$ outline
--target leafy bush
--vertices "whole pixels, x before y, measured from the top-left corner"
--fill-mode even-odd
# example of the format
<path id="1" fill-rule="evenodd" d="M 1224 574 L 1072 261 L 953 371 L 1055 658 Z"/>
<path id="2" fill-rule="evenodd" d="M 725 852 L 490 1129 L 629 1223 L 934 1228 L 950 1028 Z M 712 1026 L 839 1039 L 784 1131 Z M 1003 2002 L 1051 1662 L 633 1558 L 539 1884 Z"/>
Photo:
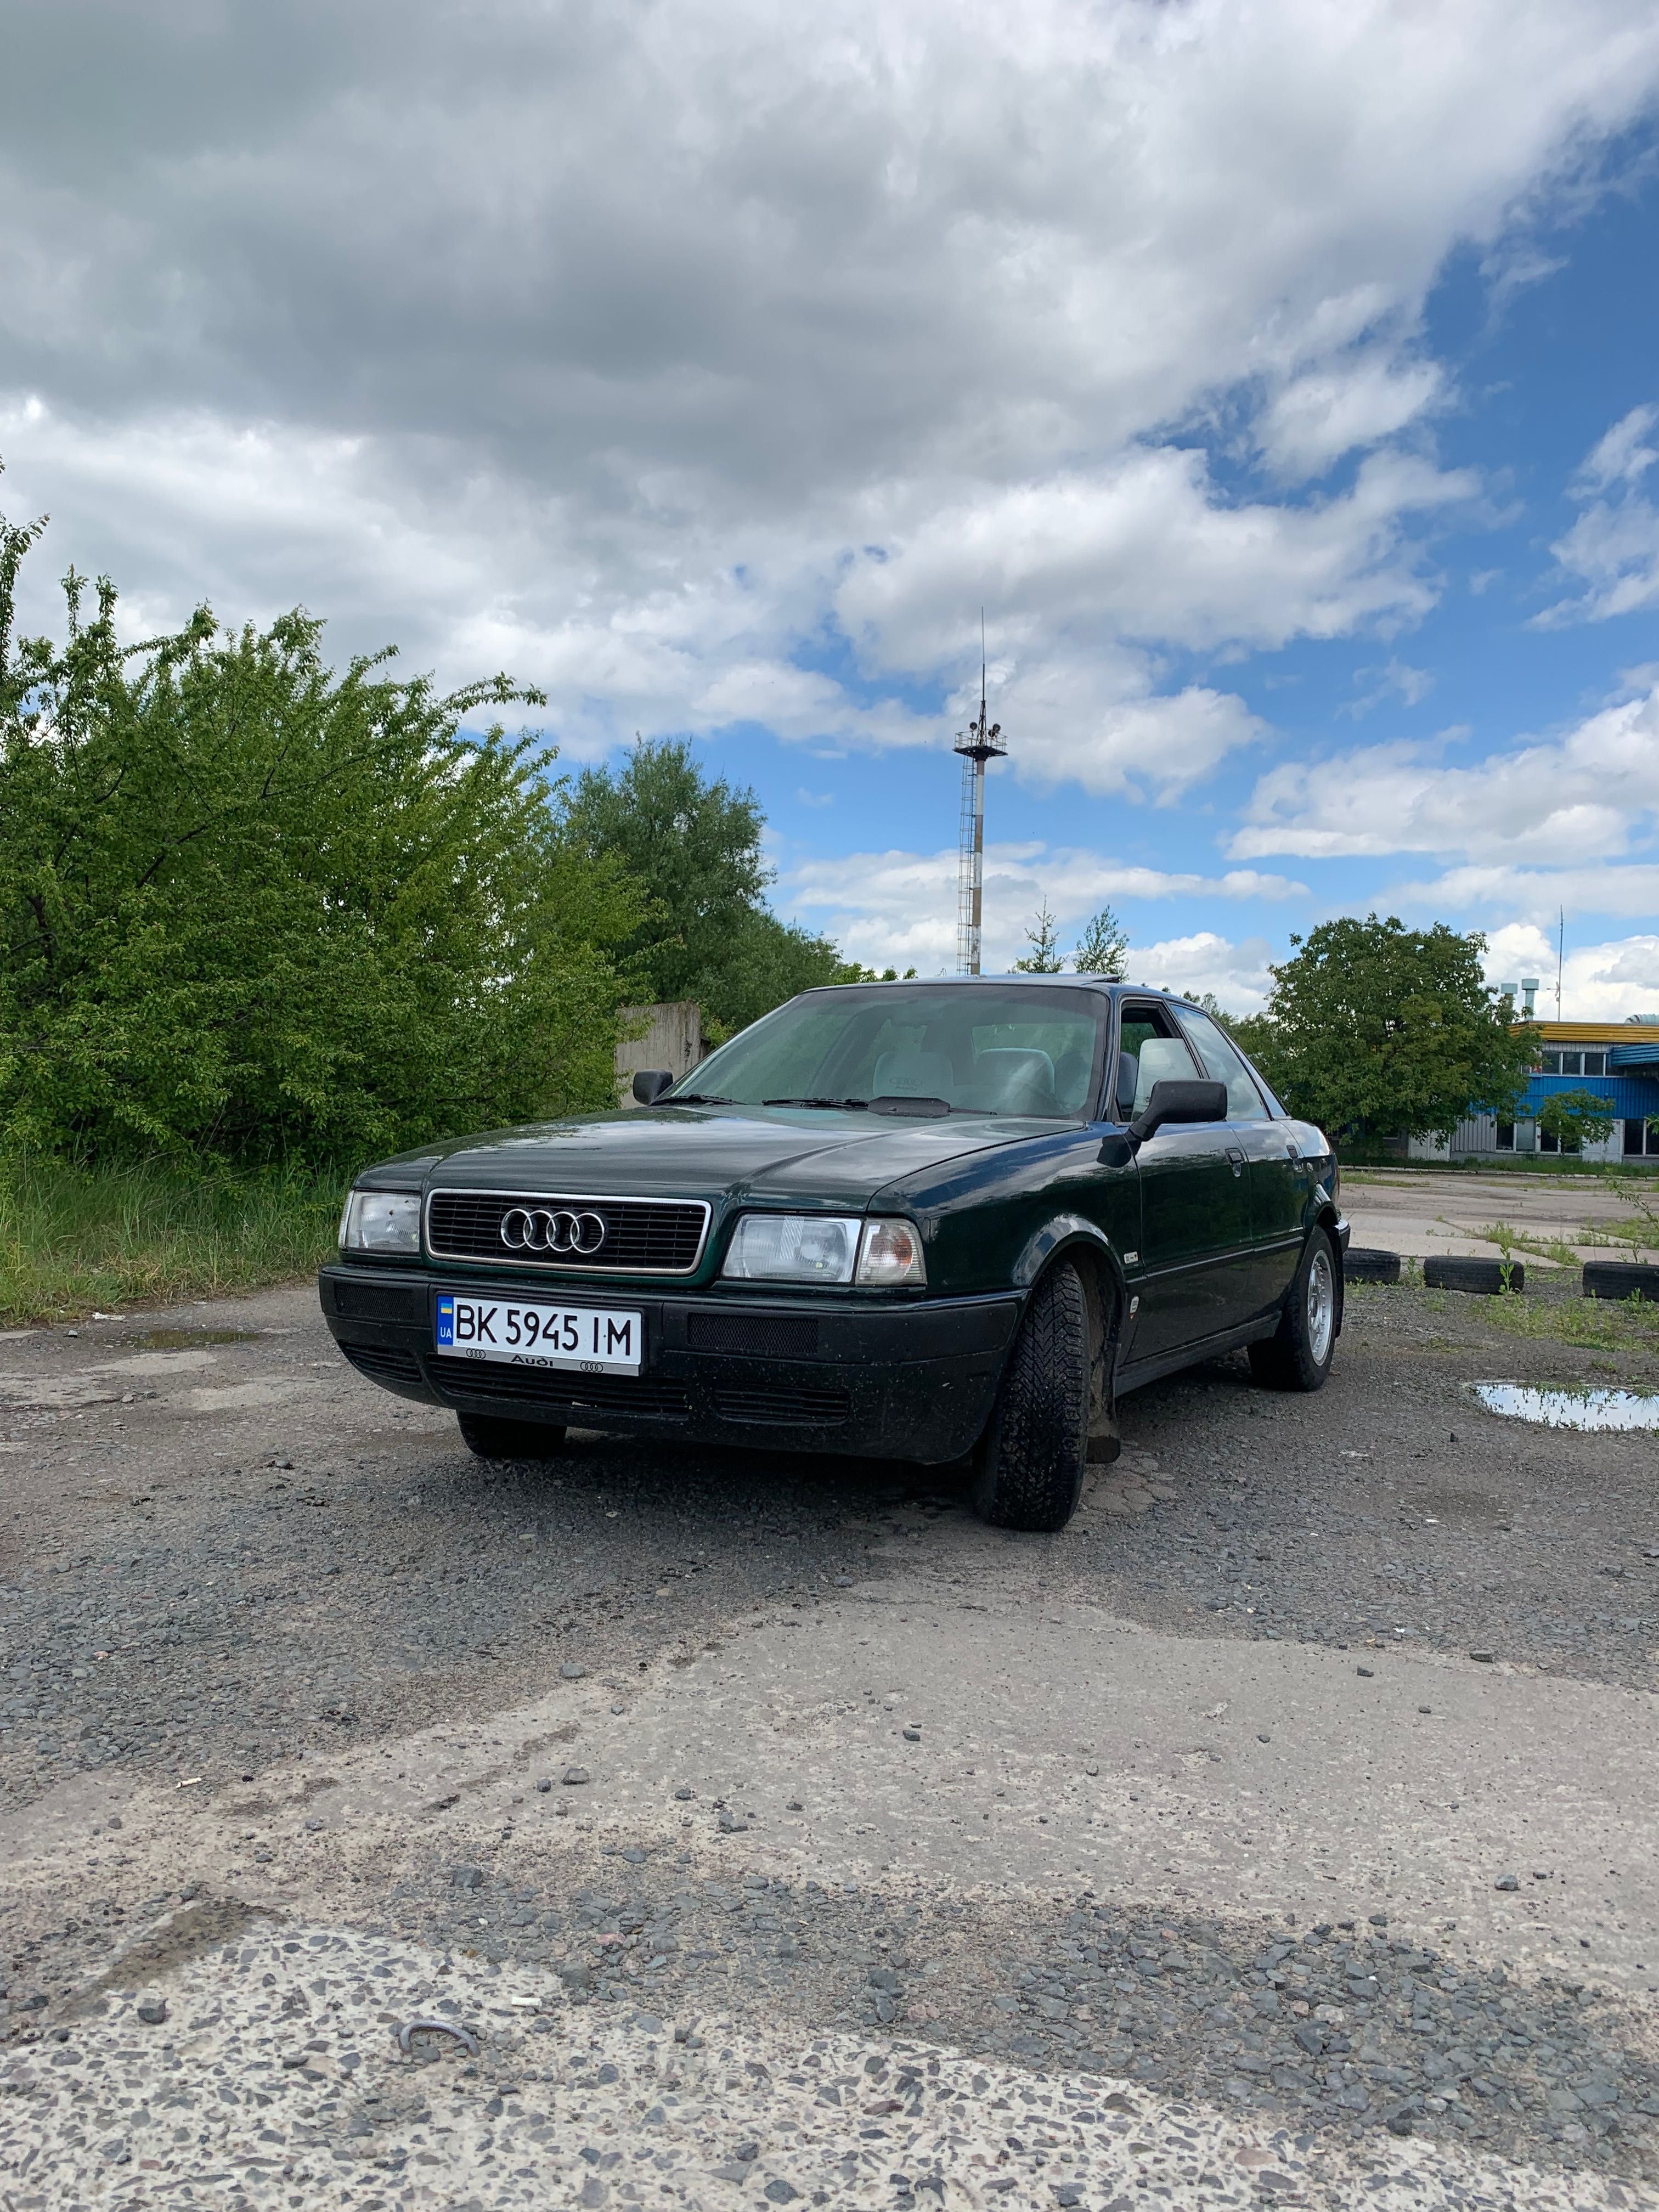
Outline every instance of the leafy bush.
<path id="1" fill-rule="evenodd" d="M 0 526 L 0 1143 L 86 1156 L 209 1155 L 247 1161 L 359 1158 L 450 1133 L 611 1102 L 617 1008 L 626 994 L 613 951 L 637 927 L 642 900 L 614 860 L 574 851 L 562 837 L 550 754 L 495 726 L 476 737 L 461 727 L 477 709 L 536 700 L 501 678 L 447 695 L 384 674 L 385 653 L 334 672 L 323 662 L 320 623 L 297 611 L 264 629 L 223 630 L 204 609 L 179 635 L 125 647 L 117 638 L 113 587 L 68 577 L 66 637 L 12 640 L 15 578 L 37 530 Z"/>

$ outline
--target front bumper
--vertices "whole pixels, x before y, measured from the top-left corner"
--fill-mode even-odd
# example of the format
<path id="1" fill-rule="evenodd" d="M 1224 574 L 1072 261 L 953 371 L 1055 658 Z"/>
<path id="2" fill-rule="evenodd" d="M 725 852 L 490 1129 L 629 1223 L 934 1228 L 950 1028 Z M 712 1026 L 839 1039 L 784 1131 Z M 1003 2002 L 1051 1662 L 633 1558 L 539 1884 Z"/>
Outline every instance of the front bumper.
<path id="1" fill-rule="evenodd" d="M 636 1295 L 604 1286 L 489 1284 L 493 1295 L 641 1312 L 645 1352 L 639 1376 L 598 1376 L 446 1358 L 435 1350 L 434 1302 L 440 1290 L 471 1288 L 465 1275 L 335 1263 L 319 1271 L 322 1314 L 343 1355 L 363 1374 L 404 1398 L 501 1418 L 757 1446 L 774 1437 L 797 1449 L 944 1463 L 969 1451 L 986 1425 L 1022 1305 L 1018 1296 L 893 1303 L 850 1298 L 821 1302 L 725 1295 Z"/>

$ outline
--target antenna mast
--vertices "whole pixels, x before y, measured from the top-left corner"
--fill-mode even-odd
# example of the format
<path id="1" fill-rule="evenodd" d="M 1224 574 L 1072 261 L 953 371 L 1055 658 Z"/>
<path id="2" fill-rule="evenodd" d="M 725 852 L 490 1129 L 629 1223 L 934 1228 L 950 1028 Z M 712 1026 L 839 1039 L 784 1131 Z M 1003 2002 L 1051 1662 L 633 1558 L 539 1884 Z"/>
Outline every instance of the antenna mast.
<path id="1" fill-rule="evenodd" d="M 1559 909 L 1558 971 L 1555 990 L 1556 1014 L 1558 1024 L 1562 1018 L 1562 981 L 1565 950 L 1565 911 L 1563 907 Z"/>
<path id="2" fill-rule="evenodd" d="M 960 974 L 977 976 L 981 970 L 985 766 L 988 760 L 1006 755 L 1000 725 L 988 723 L 983 611 L 981 608 L 981 690 L 978 719 L 956 737 L 952 750 L 963 759 L 959 815 L 959 850 L 957 968 Z"/>

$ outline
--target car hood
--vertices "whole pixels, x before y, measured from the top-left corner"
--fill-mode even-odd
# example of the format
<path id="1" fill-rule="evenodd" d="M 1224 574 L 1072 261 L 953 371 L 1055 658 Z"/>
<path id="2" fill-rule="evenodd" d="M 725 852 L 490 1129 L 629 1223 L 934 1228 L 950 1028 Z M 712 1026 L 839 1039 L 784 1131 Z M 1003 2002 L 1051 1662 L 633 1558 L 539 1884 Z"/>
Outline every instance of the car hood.
<path id="1" fill-rule="evenodd" d="M 1016 1117 L 963 1115 L 921 1121 L 853 1112 L 666 1106 L 571 1118 L 489 1133 L 411 1152 L 368 1171 L 359 1182 L 380 1187 L 490 1189 L 548 1195 L 690 1197 L 798 1203 L 830 1208 L 862 1207 L 885 1187 L 964 1155 L 1054 1134 L 1056 1123 Z"/>

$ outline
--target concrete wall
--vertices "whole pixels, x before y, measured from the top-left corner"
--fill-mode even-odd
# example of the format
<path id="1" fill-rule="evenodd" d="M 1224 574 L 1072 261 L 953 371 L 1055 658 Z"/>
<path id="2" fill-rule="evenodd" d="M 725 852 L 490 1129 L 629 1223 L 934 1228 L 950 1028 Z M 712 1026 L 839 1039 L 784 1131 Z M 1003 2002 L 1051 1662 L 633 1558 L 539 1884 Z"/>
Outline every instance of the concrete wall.
<path id="1" fill-rule="evenodd" d="M 667 1069 L 678 1079 L 690 1073 L 704 1057 L 699 1004 L 693 1000 L 623 1009 L 623 1019 L 629 1028 L 645 1024 L 641 1036 L 616 1046 L 615 1062 L 619 1098 L 624 1105 L 632 1105 L 631 1085 L 633 1074 L 640 1069 Z"/>

